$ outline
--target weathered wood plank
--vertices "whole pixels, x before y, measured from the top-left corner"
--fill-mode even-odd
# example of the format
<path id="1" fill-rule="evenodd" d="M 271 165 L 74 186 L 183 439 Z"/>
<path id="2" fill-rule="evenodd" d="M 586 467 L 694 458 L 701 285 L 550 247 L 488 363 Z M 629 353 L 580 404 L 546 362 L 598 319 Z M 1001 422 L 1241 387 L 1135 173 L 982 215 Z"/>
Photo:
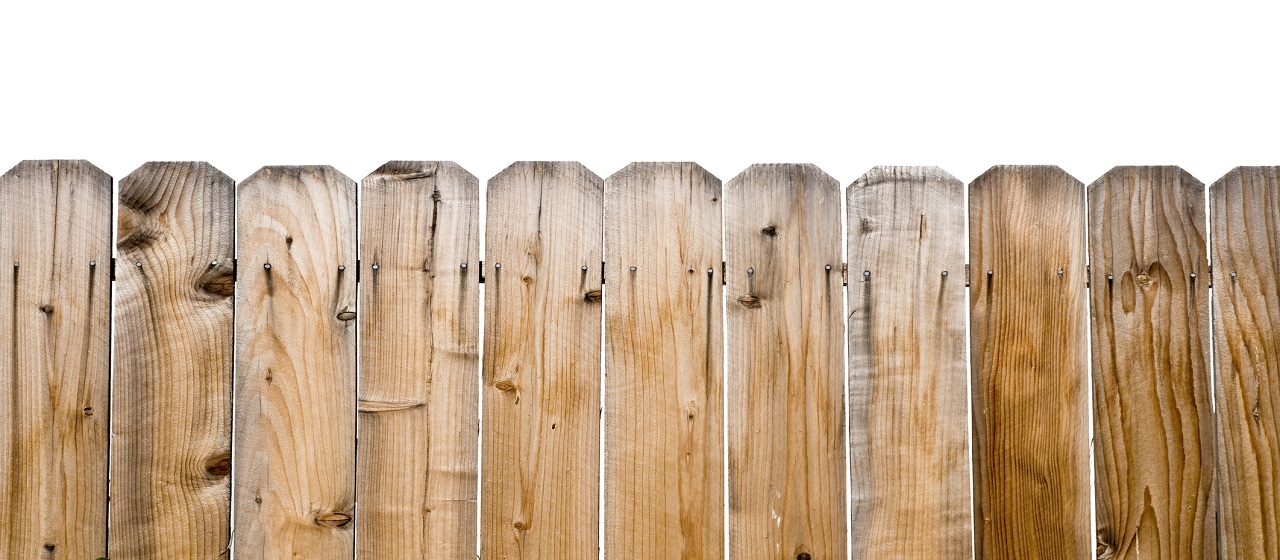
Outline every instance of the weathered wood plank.
<path id="1" fill-rule="evenodd" d="M 110 286 L 112 179 L 86 161 L 24 161 L 0 177 L 0 254 L 5 256 L 0 285 L 5 311 L 0 322 L 0 404 L 0 538 L 0 558 L 84 559 L 106 554 L 109 400 Z"/>
<path id="2" fill-rule="evenodd" d="M 1280 167 L 1239 167 L 1210 186 L 1210 221 L 1214 283 L 1215 396 L 1216 400 L 1219 495 L 1219 550 L 1224 560 L 1280 558 L 1280 496 L 1276 490 L 1280 475 L 1280 285 L 1280 228 Z"/>
<path id="3" fill-rule="evenodd" d="M 357 486 L 360 519 L 357 525 L 358 556 L 369 558 L 405 558 L 474 559 L 476 554 L 478 429 L 479 249 L 478 180 L 454 162 L 392 162 L 385 164 L 361 182 L 360 260 L 380 266 L 361 281 L 359 314 L 360 344 Z"/>
<path id="4" fill-rule="evenodd" d="M 1089 186 L 1089 254 L 1092 273 L 1090 294 L 1092 339 L 1097 542 L 1097 557 L 1120 559 L 1196 559 L 1217 557 L 1214 482 L 1214 436 L 1209 384 L 1209 291 L 1203 184 L 1177 167 L 1117 167 Z"/>
<path id="5" fill-rule="evenodd" d="M 284 558 L 352 559 L 355 451 L 355 342 L 356 183 L 328 166 L 265 167 L 238 185 L 237 212 L 238 280 L 236 294 L 236 351 L 234 477 L 234 551 L 238 559 Z M 362 274 L 370 274 L 368 261 Z"/>
<path id="6" fill-rule="evenodd" d="M 482 559 L 597 558 L 599 537 L 601 269 L 603 184 L 599 177 L 579 164 L 564 162 L 518 162 L 491 179 L 488 186 L 486 243 L 485 348 L 482 372 L 484 416 L 481 554 Z"/>
<path id="7" fill-rule="evenodd" d="M 637 163 L 623 169 L 605 181 L 606 326 L 605 469 L 605 557 L 622 559 L 719 558 L 724 554 L 722 305 L 721 182 L 694 163 Z"/>
<path id="8" fill-rule="evenodd" d="M 1084 185 L 1055 166 L 996 166 L 970 184 L 971 309 L 974 440 L 976 547 L 979 558 L 1078 559 L 1093 555 L 1090 514 L 1088 369 Z"/>
<path id="9" fill-rule="evenodd" d="M 849 304 L 849 388 L 852 551 L 855 558 L 959 559 L 972 557 L 972 526 L 968 429 L 969 415 L 966 358 L 965 222 L 964 184 L 937 167 L 876 167 L 848 187 Z"/>
<path id="10" fill-rule="evenodd" d="M 729 551 L 732 558 L 842 558 L 846 556 L 844 393 L 844 337 L 840 183 L 812 165 L 753 165 L 724 186 L 727 337 L 726 396 L 728 431 Z"/>
<path id="11" fill-rule="evenodd" d="M 110 557 L 114 559 L 186 558 L 229 558 L 230 507 L 234 223 L 234 181 L 203 161 L 144 164 L 120 182 L 117 247 L 121 264 L 117 274 L 114 388 L 112 394 Z"/>

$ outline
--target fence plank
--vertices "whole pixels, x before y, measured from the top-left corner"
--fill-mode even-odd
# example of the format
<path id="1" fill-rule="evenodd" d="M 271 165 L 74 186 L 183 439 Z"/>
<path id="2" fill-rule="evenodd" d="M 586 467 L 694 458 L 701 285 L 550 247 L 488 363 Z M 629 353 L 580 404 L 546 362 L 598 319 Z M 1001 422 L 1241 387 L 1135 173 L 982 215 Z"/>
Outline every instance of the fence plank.
<path id="1" fill-rule="evenodd" d="M 23 161 L 0 178 L 0 252 L 8 258 L 0 282 L 5 312 L 0 325 L 0 381 L 0 486 L 0 558 L 82 559 L 106 554 L 109 394 L 110 282 L 112 179 L 87 161 Z"/>
<path id="2" fill-rule="evenodd" d="M 975 477 L 976 550 L 980 558 L 1080 559 L 1091 556 L 1090 487 L 1085 245 L 1083 184 L 1053 166 L 996 166 L 970 185 L 971 307 Z"/>
<path id="3" fill-rule="evenodd" d="M 729 547 L 732 558 L 841 558 L 847 555 L 846 541 L 844 433 L 844 337 L 840 183 L 812 165 L 753 165 L 726 185 L 724 191 L 727 322 L 726 402 L 728 423 Z"/>
<path id="4" fill-rule="evenodd" d="M 1209 391 L 1208 266 L 1205 242 L 1204 185 L 1177 167 L 1117 167 L 1089 186 L 1089 253 L 1092 272 L 1090 296 L 1093 351 L 1093 394 L 1098 557 L 1120 559 L 1153 558 L 1172 559 L 1211 558 L 1217 556 L 1214 485 L 1213 422 Z"/>
<path id="5" fill-rule="evenodd" d="M 850 185 L 848 193 L 849 302 L 849 382 L 852 551 L 855 558 L 959 559 L 972 557 L 972 527 L 968 432 L 968 390 L 966 364 L 965 299 L 964 184 L 937 167 L 877 167 Z"/>
<path id="6" fill-rule="evenodd" d="M 601 179 L 580 164 L 563 162 L 519 162 L 489 180 L 486 239 L 485 356 L 482 372 L 484 416 L 481 558 L 547 558 L 584 559 L 598 556 L 599 524 L 599 486 L 601 282 L 600 274 L 603 189 Z"/>
<path id="7" fill-rule="evenodd" d="M 453 162 L 408 162 L 392 161 L 365 178 L 361 185 L 360 260 L 380 265 L 361 286 L 359 313 L 361 361 L 359 380 L 357 491 L 359 497 L 358 556 L 373 558 L 475 558 L 477 510 L 479 285 L 478 180 Z"/>
<path id="8" fill-rule="evenodd" d="M 1280 327 L 1280 296 L 1277 291 L 1280 258 L 1280 167 L 1242 167 L 1234 169 L 1210 187 L 1212 254 L 1214 273 L 1215 388 L 1217 420 L 1217 451 L 1220 489 L 1219 540 L 1221 559 L 1280 558 L 1280 507 L 1277 503 L 1276 485 L 1280 475 L 1280 382 L 1280 343 L 1275 334 Z"/>
<path id="9" fill-rule="evenodd" d="M 312 559 L 352 559 L 355 449 L 355 331 L 356 184 L 328 166 L 265 167 L 238 185 L 237 205 L 238 287 L 236 291 L 236 359 L 234 476 L 235 552 L 238 559 L 301 557 Z"/>
<path id="10" fill-rule="evenodd" d="M 174 558 L 229 558 L 230 508 L 234 221 L 234 181 L 203 161 L 144 164 L 121 181 L 117 248 L 122 265 L 117 273 L 115 368 L 112 397 L 110 556 L 114 559 Z"/>
<path id="11" fill-rule="evenodd" d="M 724 552 L 722 344 L 721 237 L 721 182 L 694 163 L 637 163 L 617 172 L 605 181 L 606 326 L 605 483 L 605 556 L 611 558 L 720 558 Z"/>

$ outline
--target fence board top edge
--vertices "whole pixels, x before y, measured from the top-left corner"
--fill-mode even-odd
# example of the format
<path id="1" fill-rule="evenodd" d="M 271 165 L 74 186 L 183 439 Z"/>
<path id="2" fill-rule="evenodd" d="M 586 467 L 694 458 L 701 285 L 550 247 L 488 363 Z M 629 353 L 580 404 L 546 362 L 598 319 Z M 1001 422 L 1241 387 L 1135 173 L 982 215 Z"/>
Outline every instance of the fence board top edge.
<path id="1" fill-rule="evenodd" d="M 753 175 L 779 176 L 780 175 L 808 177 L 816 178 L 815 184 L 827 185 L 834 182 L 839 189 L 840 182 L 813 163 L 758 163 L 751 165 L 736 175 L 725 184 L 726 189 L 734 188 L 747 181 Z"/>
<path id="2" fill-rule="evenodd" d="M 361 182 L 379 180 L 409 180 L 433 177 L 445 172 L 462 175 L 467 183 L 478 183 L 476 176 L 462 166 L 453 161 L 447 160 L 389 160 L 365 176 Z"/>
<path id="3" fill-rule="evenodd" d="M 1238 188 L 1243 182 L 1246 175 L 1262 175 L 1267 174 L 1280 175 L 1280 166 L 1236 166 L 1215 181 L 1209 186 L 1210 191 L 1216 192 L 1229 187 Z"/>
<path id="4" fill-rule="evenodd" d="M 1084 183 L 1057 165 L 1036 165 L 994 165 L 969 183 L 970 189 L 978 189 L 990 184 L 997 184 L 1013 178 L 1029 179 L 1039 177 L 1054 181 L 1059 181 L 1065 179 L 1074 186 L 1081 189 L 1085 187 Z"/>
<path id="5" fill-rule="evenodd" d="M 605 179 L 606 183 L 612 187 L 621 183 L 625 184 L 630 179 L 638 177 L 656 176 L 661 170 L 687 172 L 693 175 L 700 176 L 702 184 L 710 186 L 714 190 L 720 190 L 723 185 L 722 180 L 695 162 L 631 162 Z"/>
<path id="6" fill-rule="evenodd" d="M 216 182 L 234 182 L 230 177 L 215 166 L 206 161 L 147 161 L 140 165 L 121 179 L 119 183 L 122 191 L 129 185 L 143 179 L 146 175 L 162 169 L 178 169 L 190 172 L 203 172 L 212 176 Z"/>
<path id="7" fill-rule="evenodd" d="M 882 183 L 896 183 L 904 181 L 925 183 L 934 182 L 963 186 L 964 182 L 939 166 L 910 166 L 881 165 L 875 166 L 853 181 L 848 184 L 849 189 L 873 187 Z"/>
<path id="8" fill-rule="evenodd" d="M 1178 176 L 1181 183 L 1203 187 L 1204 183 L 1181 167 L 1174 165 L 1157 165 L 1153 166 L 1139 165 L 1120 165 L 1112 168 L 1088 185 L 1089 192 L 1093 193 L 1096 189 L 1105 188 L 1110 182 L 1123 179 L 1125 177 L 1141 176 L 1147 174 L 1158 174 L 1162 176 L 1170 174 Z"/>
<path id="9" fill-rule="evenodd" d="M 496 182 L 503 182 L 513 175 L 532 172 L 554 172 L 566 173 L 573 170 L 586 177 L 593 183 L 604 183 L 599 175 L 578 161 L 521 160 L 512 163 L 489 179 L 487 183 L 491 186 Z"/>
<path id="10" fill-rule="evenodd" d="M 324 164 L 317 164 L 313 165 L 270 165 L 262 167 L 238 183 L 242 190 L 261 181 L 274 181 L 278 176 L 290 175 L 297 179 L 301 179 L 303 175 L 311 175 L 319 177 L 328 177 L 349 185 L 353 185 L 357 183 L 345 174 L 330 165 Z"/>
<path id="11" fill-rule="evenodd" d="M 6 179 L 19 174 L 39 172 L 40 168 L 47 166 L 52 167 L 54 172 L 63 172 L 67 168 L 77 170 L 82 173 L 91 176 L 98 181 L 104 181 L 109 185 L 113 177 L 86 159 L 47 159 L 43 160 L 27 159 L 19 162 L 3 174 L 0 179 Z"/>

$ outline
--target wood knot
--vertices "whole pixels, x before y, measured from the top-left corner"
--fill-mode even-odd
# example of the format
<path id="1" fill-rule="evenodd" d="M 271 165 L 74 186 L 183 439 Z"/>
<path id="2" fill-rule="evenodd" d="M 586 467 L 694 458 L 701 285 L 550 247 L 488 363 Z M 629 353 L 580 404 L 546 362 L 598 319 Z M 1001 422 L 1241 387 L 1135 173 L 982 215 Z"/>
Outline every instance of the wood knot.
<path id="1" fill-rule="evenodd" d="M 761 233 L 767 236 L 776 236 L 776 228 L 772 225 L 768 225 L 761 230 Z"/>
<path id="2" fill-rule="evenodd" d="M 1145 286 L 1150 282 L 1150 278 L 1146 273 L 1142 273 L 1136 276 L 1137 282 Z"/>
<path id="3" fill-rule="evenodd" d="M 602 290 L 593 290 L 586 293 L 584 297 L 584 300 L 589 303 L 600 303 L 602 300 Z"/>
<path id="4" fill-rule="evenodd" d="M 48 543 L 43 545 L 43 548 L 47 551 L 51 552 L 55 550 L 56 546 L 53 544 L 48 544 Z"/>
<path id="5" fill-rule="evenodd" d="M 753 295 L 744 295 L 737 299 L 739 304 L 748 309 L 755 309 L 761 307 L 761 300 L 757 297 Z"/>
<path id="6" fill-rule="evenodd" d="M 205 472 L 213 476 L 228 476 L 231 472 L 232 461 L 230 453 L 226 452 L 222 452 L 214 455 L 206 459 L 204 463 Z"/>
<path id="7" fill-rule="evenodd" d="M 201 284 L 201 288 L 206 292 L 220 296 L 227 297 L 234 295 L 235 279 L 233 275 L 224 275 L 209 280 Z"/>
<path id="8" fill-rule="evenodd" d="M 319 525 L 337 528 L 347 525 L 352 520 L 351 516 L 344 513 L 334 512 L 318 516 L 315 518 L 315 522 Z"/>
<path id="9" fill-rule="evenodd" d="M 532 283 L 534 279 L 530 276 L 526 275 L 521 278 L 522 282 L 527 285 Z"/>
<path id="10" fill-rule="evenodd" d="M 52 314 L 54 307 L 50 304 L 46 303 L 39 306 L 40 311 L 46 314 Z"/>
<path id="11" fill-rule="evenodd" d="M 513 523 L 513 527 L 518 530 L 523 531 L 528 529 L 529 527 L 528 523 L 518 520 Z"/>
<path id="12" fill-rule="evenodd" d="M 356 313 L 352 311 L 342 311 L 337 314 L 337 319 L 343 321 L 348 321 L 352 320 L 356 317 Z"/>
<path id="13" fill-rule="evenodd" d="M 84 415 L 84 416 L 89 417 L 93 416 L 93 411 L 92 407 L 85 407 L 82 411 Z"/>
<path id="14" fill-rule="evenodd" d="M 495 383 L 494 387 L 504 392 L 514 390 L 515 386 L 514 382 L 509 379 L 504 379 Z"/>
<path id="15" fill-rule="evenodd" d="M 807 552 L 800 552 L 795 556 L 796 560 L 811 560 L 811 555 Z"/>

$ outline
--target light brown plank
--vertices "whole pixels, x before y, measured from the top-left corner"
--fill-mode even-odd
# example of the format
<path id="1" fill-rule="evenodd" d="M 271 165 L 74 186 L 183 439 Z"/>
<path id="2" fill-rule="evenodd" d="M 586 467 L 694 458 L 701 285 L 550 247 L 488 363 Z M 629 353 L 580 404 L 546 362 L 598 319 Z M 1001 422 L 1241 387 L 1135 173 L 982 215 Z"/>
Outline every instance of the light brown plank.
<path id="1" fill-rule="evenodd" d="M 479 249 L 478 180 L 455 163 L 392 161 L 362 180 L 360 206 L 360 260 L 380 266 L 360 282 L 360 351 L 357 486 L 359 500 L 358 555 L 365 558 L 405 558 L 474 559 L 476 554 L 478 429 Z"/>
<path id="2" fill-rule="evenodd" d="M 597 558 L 599 535 L 599 489 L 601 276 L 603 183 L 598 176 L 579 164 L 568 162 L 517 162 L 489 181 L 486 228 L 485 347 L 482 375 L 484 409 L 481 559 Z"/>
<path id="3" fill-rule="evenodd" d="M 110 280 L 112 179 L 87 161 L 23 161 L 0 178 L 0 255 L 4 255 L 0 286 L 4 303 L 0 323 L 0 442 L 0 558 L 78 559 L 99 557 L 106 552 L 109 397 Z"/>
<path id="4" fill-rule="evenodd" d="M 727 337 L 726 398 L 728 429 L 729 551 L 732 558 L 844 558 L 846 554 L 844 395 L 844 337 L 840 183 L 812 165 L 753 165 L 724 187 Z"/>
<path id="5" fill-rule="evenodd" d="M 854 558 L 962 559 L 972 557 L 972 526 L 968 432 L 968 386 L 966 362 L 965 291 L 964 184 L 937 167 L 876 167 L 848 187 L 849 308 L 849 389 L 852 552 Z"/>
<path id="6" fill-rule="evenodd" d="M 970 184 L 971 346 L 973 389 L 976 544 L 979 559 L 1081 559 L 1093 554 L 1090 514 L 1090 489 L 1086 279 L 1084 185 L 1055 166 L 995 166 Z"/>
<path id="7" fill-rule="evenodd" d="M 1219 513 L 1219 547 L 1223 560 L 1280 558 L 1280 496 L 1275 492 L 1280 475 L 1280 344 L 1280 298 L 1277 274 L 1280 258 L 1280 167 L 1239 167 L 1210 186 L 1210 221 L 1214 283 L 1215 392 L 1217 419 L 1217 448 L 1220 508 Z"/>
<path id="8" fill-rule="evenodd" d="M 694 163 L 636 163 L 612 175 L 605 183 L 606 324 L 605 471 L 605 557 L 618 559 L 719 558 L 724 554 L 722 311 L 720 264 L 722 260 L 721 182 Z"/>
<path id="9" fill-rule="evenodd" d="M 238 185 L 237 214 L 238 280 L 236 294 L 236 350 L 234 482 L 234 546 L 237 559 L 293 558 L 348 559 L 353 557 L 355 438 L 355 331 L 356 183 L 328 166 L 264 167 Z M 371 274 L 369 261 L 361 274 Z"/>
<path id="10" fill-rule="evenodd" d="M 1209 288 L 1203 184 L 1178 167 L 1116 167 L 1089 186 L 1089 251 L 1092 274 L 1090 295 L 1092 339 L 1097 557 L 1120 560 L 1213 558 L 1217 555 L 1214 483 L 1214 436 L 1209 384 Z"/>
<path id="11" fill-rule="evenodd" d="M 144 164 L 120 182 L 117 247 L 121 264 L 117 273 L 114 389 L 112 395 L 110 557 L 117 560 L 164 558 L 229 558 L 230 538 L 231 404 L 234 271 L 234 181 L 203 161 Z"/>

